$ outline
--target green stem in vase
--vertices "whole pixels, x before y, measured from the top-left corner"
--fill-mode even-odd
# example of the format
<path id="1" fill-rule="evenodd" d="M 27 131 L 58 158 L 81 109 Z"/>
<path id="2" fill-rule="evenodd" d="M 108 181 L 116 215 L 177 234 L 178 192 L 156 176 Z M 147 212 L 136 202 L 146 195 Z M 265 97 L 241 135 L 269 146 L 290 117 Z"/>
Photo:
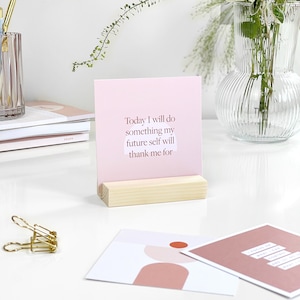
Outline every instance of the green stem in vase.
<path id="1" fill-rule="evenodd" d="M 259 122 L 259 134 L 265 134 L 268 124 L 269 105 L 273 95 L 274 75 L 274 68 L 277 44 L 279 35 L 280 27 L 284 20 L 284 12 L 286 0 L 277 1 L 277 2 L 270 1 L 256 0 L 252 5 L 253 12 L 250 16 L 248 21 L 241 22 L 241 31 L 244 37 L 251 39 L 252 46 L 251 69 L 251 73 L 248 84 L 252 85 L 255 80 L 260 80 L 260 91 L 261 89 L 258 111 L 260 121 Z M 247 93 L 250 89 L 246 88 L 245 92 L 245 96 L 250 97 Z"/>

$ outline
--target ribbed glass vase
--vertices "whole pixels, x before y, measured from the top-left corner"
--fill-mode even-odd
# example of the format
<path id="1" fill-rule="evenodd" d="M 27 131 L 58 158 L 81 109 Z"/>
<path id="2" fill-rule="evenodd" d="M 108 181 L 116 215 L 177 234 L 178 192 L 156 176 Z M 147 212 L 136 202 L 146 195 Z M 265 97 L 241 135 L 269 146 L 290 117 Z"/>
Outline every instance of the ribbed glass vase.
<path id="1" fill-rule="evenodd" d="M 277 0 L 271 1 L 265 0 L 263 5 L 256 7 L 251 3 L 234 3 L 235 58 L 235 69 L 223 79 L 219 86 L 216 97 L 216 113 L 221 123 L 235 139 L 256 142 L 273 142 L 284 141 L 297 132 L 300 120 L 300 78 L 293 70 L 300 18 L 300 6 L 295 2 L 291 3 L 277 4 Z"/>

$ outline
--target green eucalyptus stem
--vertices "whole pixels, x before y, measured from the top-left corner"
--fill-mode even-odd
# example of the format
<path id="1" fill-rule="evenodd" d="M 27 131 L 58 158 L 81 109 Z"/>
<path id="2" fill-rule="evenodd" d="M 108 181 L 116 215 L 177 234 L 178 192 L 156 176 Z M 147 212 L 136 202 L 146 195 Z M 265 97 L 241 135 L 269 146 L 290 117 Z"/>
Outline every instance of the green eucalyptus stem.
<path id="1" fill-rule="evenodd" d="M 110 35 L 117 35 L 121 24 L 130 19 L 135 13 L 140 12 L 143 8 L 152 6 L 158 3 L 161 0 L 139 0 L 139 3 L 126 4 L 120 8 L 121 12 L 118 18 L 109 25 L 104 28 L 101 34 L 102 38 L 100 38 L 98 44 L 94 48 L 91 53 L 89 59 L 79 62 L 74 62 L 72 70 L 73 72 L 80 66 L 86 66 L 90 68 L 93 67 L 94 63 L 99 60 L 103 60 L 106 56 L 106 50 L 111 42 Z"/>
<path id="2" fill-rule="evenodd" d="M 267 129 L 268 123 L 269 106 L 273 96 L 274 74 L 274 68 L 276 52 L 281 25 L 284 21 L 284 13 L 286 0 L 279 0 L 275 2 L 262 0 L 257 0 L 252 4 L 253 12 L 251 15 L 249 21 L 246 21 L 241 24 L 241 29 L 244 36 L 251 39 L 252 45 L 251 72 L 247 88 L 245 90 L 245 97 L 249 97 L 251 96 L 246 94 L 252 89 L 250 88 L 255 80 L 260 80 L 260 98 L 258 112 L 260 118 L 259 127 L 259 134 L 265 134 Z"/>

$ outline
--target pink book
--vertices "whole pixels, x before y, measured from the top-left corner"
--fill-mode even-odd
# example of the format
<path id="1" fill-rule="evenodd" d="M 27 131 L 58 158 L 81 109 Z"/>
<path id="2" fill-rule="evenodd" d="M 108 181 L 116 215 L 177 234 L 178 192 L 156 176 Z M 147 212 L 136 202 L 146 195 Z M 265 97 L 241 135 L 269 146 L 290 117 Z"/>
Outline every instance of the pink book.
<path id="1" fill-rule="evenodd" d="M 151 78 L 95 80 L 95 109 L 98 175 L 98 185 L 104 182 L 141 179 L 195 175 L 202 175 L 201 114 L 201 82 L 200 77 L 191 77 Z"/>

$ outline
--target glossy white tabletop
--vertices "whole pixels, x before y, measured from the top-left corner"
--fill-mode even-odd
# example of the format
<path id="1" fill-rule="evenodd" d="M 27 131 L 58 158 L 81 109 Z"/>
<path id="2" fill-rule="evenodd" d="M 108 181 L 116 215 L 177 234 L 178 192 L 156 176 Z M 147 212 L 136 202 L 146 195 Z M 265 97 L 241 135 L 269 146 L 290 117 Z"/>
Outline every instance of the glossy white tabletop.
<path id="1" fill-rule="evenodd" d="M 70 299 L 74 300 L 93 299 L 115 300 L 121 298 L 141 300 L 166 299 L 182 299 L 186 300 L 201 299 L 213 300 L 226 299 L 252 300 L 257 299 L 283 299 L 283 297 L 247 282 L 240 280 L 238 291 L 234 297 L 110 283 L 84 280 L 85 275 L 118 232 L 125 228 L 214 237 L 221 237 L 265 223 L 269 223 L 300 234 L 300 134 L 285 142 L 276 144 L 253 144 L 234 141 L 229 138 L 216 120 L 204 120 L 203 125 L 203 153 L 204 175 L 209 185 L 207 199 L 182 202 L 112 208 L 106 207 L 96 194 L 96 161 L 94 137 L 88 142 L 0 153 L 0 246 L 10 241 L 27 242 L 31 234 L 28 230 L 16 226 L 11 219 L 11 215 L 19 215 L 31 223 L 37 223 L 57 232 L 59 245 L 57 254 L 35 254 L 25 251 L 10 253 L 0 250 L 0 294 L 2 299 Z"/>

